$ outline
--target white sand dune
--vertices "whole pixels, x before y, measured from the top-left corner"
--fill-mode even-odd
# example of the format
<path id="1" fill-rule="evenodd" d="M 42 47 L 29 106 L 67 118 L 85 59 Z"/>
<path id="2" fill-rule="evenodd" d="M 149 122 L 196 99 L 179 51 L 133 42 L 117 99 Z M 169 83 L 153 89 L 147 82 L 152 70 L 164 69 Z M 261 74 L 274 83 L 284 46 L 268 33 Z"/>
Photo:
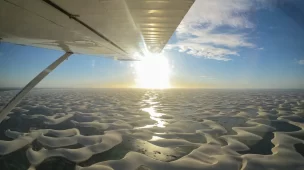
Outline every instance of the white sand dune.
<path id="1" fill-rule="evenodd" d="M 44 121 L 45 124 L 51 125 L 55 125 L 63 122 L 69 119 L 75 115 L 73 114 L 67 114 L 61 113 L 57 113 L 51 116 L 39 115 L 33 115 L 21 114 L 22 118 L 33 119 L 38 119 L 42 121 Z"/>
<path id="2" fill-rule="evenodd" d="M 120 129 L 132 129 L 133 127 L 129 124 L 123 121 L 116 121 L 112 123 L 101 123 L 96 121 L 92 122 L 82 122 L 72 121 L 76 126 L 83 127 L 93 127 L 100 130 L 112 130 L 117 129 L 115 130 Z"/>
<path id="3" fill-rule="evenodd" d="M 78 135 L 80 134 L 78 129 L 74 128 L 71 129 L 59 130 L 48 129 L 46 134 L 55 135 L 53 136 L 62 137 L 67 137 L 71 136 Z"/>
<path id="4" fill-rule="evenodd" d="M 92 144 L 92 140 L 84 140 L 81 142 L 85 145 L 89 145 L 88 146 L 77 149 L 66 149 L 62 148 L 50 150 L 42 149 L 38 151 L 35 151 L 31 148 L 27 150 L 27 155 L 28 159 L 32 165 L 38 165 L 44 160 L 50 157 L 59 156 L 61 156 L 67 158 L 67 159 L 75 162 L 79 162 L 84 161 L 91 157 L 93 154 L 100 153 L 106 151 L 110 149 L 121 142 L 122 142 L 122 139 L 119 133 L 111 132 L 104 134 L 99 137 L 96 137 L 94 141 L 97 144 Z M 57 146 L 54 140 L 54 139 L 45 138 L 45 142 L 49 144 Z M 72 141 L 68 140 L 70 141 L 65 141 L 66 144 Z M 96 138 L 99 140 L 100 141 L 96 141 Z"/>
<path id="5" fill-rule="evenodd" d="M 245 155 L 242 156 L 244 161 L 243 166 L 241 170 L 252 170 L 256 169 L 259 165 L 262 165 L 268 169 L 276 169 L 280 170 L 287 169 L 294 169 L 299 170 L 304 169 L 304 161 L 303 156 L 297 152 L 296 152 L 294 148 L 294 144 L 300 143 L 304 143 L 304 141 L 279 132 L 274 132 L 274 137 L 272 141 L 275 146 L 272 150 L 273 154 L 271 155 L 253 155 L 249 154 Z"/>
<path id="6" fill-rule="evenodd" d="M 225 169 L 234 170 L 304 170 L 304 153 L 302 144 L 304 148 L 304 91 L 265 91 L 251 90 L 241 92 L 237 91 L 195 90 L 168 90 L 168 91 L 124 89 L 115 90 L 105 89 L 103 90 L 38 90 L 34 91 L 14 109 L 1 126 L 5 132 L 0 139 L 0 155 L 2 155 L 0 162 L 10 158 L 15 153 L 21 152 L 26 154 L 26 158 L 30 165 L 29 169 L 33 170 L 46 162 L 63 158 L 76 164 L 77 170 L 182 170 L 221 170 Z M 16 92 L 0 92 L 0 102 L 8 101 Z M 64 161 L 58 165 L 64 166 Z M 17 160 L 23 158 L 13 157 Z"/>
<path id="7" fill-rule="evenodd" d="M 56 138 L 42 135 L 38 137 L 38 141 L 45 146 L 56 148 L 54 147 L 61 147 L 73 145 L 78 144 L 80 144 L 84 146 L 91 145 L 93 145 L 102 141 L 102 135 L 88 136 L 84 136 L 80 135 L 69 137 L 64 137 Z"/>
<path id="8" fill-rule="evenodd" d="M 11 138 L 15 138 L 14 140 L 10 141 L 6 141 L 0 140 L 0 155 L 5 155 L 20 149 L 29 144 L 33 142 L 41 133 L 42 132 L 34 132 L 27 134 L 21 134 L 17 132 L 13 132 L 9 131 L 5 133 L 7 134 L 7 136 Z"/>

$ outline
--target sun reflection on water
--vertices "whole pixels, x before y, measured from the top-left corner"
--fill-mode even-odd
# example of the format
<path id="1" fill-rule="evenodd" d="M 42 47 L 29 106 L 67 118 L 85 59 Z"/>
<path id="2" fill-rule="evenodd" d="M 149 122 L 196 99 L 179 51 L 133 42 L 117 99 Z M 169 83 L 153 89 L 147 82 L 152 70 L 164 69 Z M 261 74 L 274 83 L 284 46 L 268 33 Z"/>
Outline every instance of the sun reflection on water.
<path id="1" fill-rule="evenodd" d="M 161 119 L 160 117 L 165 114 L 160 113 L 157 113 L 154 108 L 153 106 L 149 108 L 143 108 L 142 110 L 149 113 L 150 115 L 150 117 L 151 119 L 156 121 L 157 123 L 151 126 L 153 127 L 155 126 L 164 128 L 166 123 L 166 122 Z M 148 124 L 147 126 L 149 126 Z"/>
<path id="2" fill-rule="evenodd" d="M 144 128 L 148 128 L 157 127 L 164 128 L 167 123 L 161 117 L 166 114 L 160 113 L 159 114 L 155 108 L 158 106 L 159 102 L 155 101 L 156 98 L 157 100 L 157 95 L 156 97 L 155 93 L 149 93 L 149 92 L 144 95 L 149 97 L 148 98 L 148 99 L 141 100 L 143 104 L 147 104 L 151 107 L 147 107 L 140 109 L 145 112 L 146 112 L 150 115 L 150 119 L 151 119 L 157 122 L 154 124 L 146 125 L 141 127 L 137 127 L 137 129 Z"/>

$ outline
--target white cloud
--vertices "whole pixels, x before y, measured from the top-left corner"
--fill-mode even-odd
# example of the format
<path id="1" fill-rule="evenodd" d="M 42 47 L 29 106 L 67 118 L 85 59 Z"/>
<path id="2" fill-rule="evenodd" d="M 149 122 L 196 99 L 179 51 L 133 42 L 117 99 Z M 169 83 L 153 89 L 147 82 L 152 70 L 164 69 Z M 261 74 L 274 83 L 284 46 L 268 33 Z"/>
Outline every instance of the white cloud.
<path id="1" fill-rule="evenodd" d="M 300 60 L 297 62 L 301 65 L 304 65 L 304 60 Z"/>
<path id="2" fill-rule="evenodd" d="M 235 51 L 223 48 L 219 48 L 211 46 L 198 44 L 194 43 L 188 43 L 180 42 L 178 43 L 169 45 L 165 48 L 169 49 L 173 49 L 175 48 L 179 49 L 179 52 L 184 52 L 191 55 L 199 57 L 203 56 L 204 58 L 211 59 L 227 61 L 231 60 L 231 59 L 227 57 L 231 55 L 238 56 L 239 54 Z"/>
<path id="3" fill-rule="evenodd" d="M 251 22 L 247 20 L 246 13 L 251 9 L 253 5 L 252 0 L 211 0 L 213 1 L 205 0 L 197 0 L 189 11 L 185 17 L 182 24 L 192 25 L 198 25 L 203 23 L 205 24 L 209 24 L 213 26 L 217 26 L 228 25 L 234 27 L 243 27 L 250 28 L 254 26 Z"/>
<path id="4" fill-rule="evenodd" d="M 249 19 L 255 10 L 265 6 L 264 0 L 196 0 L 195 2 L 176 31 L 177 38 L 178 40 L 176 44 L 170 44 L 165 48 L 170 49 L 177 48 L 180 52 L 184 52 L 194 56 L 226 61 L 231 60 L 230 56 L 239 56 L 237 48 L 241 47 L 252 48 L 256 48 L 255 44 L 251 43 L 247 34 L 239 32 L 244 29 L 252 29 L 256 26 Z M 222 30 L 224 25 L 226 29 Z"/>

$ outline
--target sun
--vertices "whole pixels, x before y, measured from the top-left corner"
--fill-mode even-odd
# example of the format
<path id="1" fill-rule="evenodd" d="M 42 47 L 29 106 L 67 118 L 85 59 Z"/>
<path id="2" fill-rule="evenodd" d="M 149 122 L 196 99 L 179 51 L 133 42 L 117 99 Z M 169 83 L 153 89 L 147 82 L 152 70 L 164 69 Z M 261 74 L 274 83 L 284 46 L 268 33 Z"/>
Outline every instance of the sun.
<path id="1" fill-rule="evenodd" d="M 170 66 L 168 61 L 166 57 L 165 57 L 161 54 L 149 54 L 142 58 L 141 61 L 137 61 L 134 65 L 136 78 L 135 80 L 136 84 L 136 88 L 141 88 L 160 89 L 164 89 L 169 88 L 171 87 L 170 82 Z"/>

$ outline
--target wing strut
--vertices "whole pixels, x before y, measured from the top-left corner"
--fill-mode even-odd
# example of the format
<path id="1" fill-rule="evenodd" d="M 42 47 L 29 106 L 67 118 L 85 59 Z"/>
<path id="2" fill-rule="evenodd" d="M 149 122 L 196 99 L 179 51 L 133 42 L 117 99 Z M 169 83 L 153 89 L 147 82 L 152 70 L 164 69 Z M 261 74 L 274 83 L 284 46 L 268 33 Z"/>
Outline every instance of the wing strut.
<path id="1" fill-rule="evenodd" d="M 1 123 L 12 109 L 29 93 L 31 89 L 32 89 L 44 78 L 51 72 L 59 65 L 71 55 L 74 53 L 68 52 L 67 52 L 59 58 L 50 65 L 45 69 L 27 84 L 16 96 L 10 100 L 8 104 L 1 110 L 0 115 L 0 123 Z"/>

